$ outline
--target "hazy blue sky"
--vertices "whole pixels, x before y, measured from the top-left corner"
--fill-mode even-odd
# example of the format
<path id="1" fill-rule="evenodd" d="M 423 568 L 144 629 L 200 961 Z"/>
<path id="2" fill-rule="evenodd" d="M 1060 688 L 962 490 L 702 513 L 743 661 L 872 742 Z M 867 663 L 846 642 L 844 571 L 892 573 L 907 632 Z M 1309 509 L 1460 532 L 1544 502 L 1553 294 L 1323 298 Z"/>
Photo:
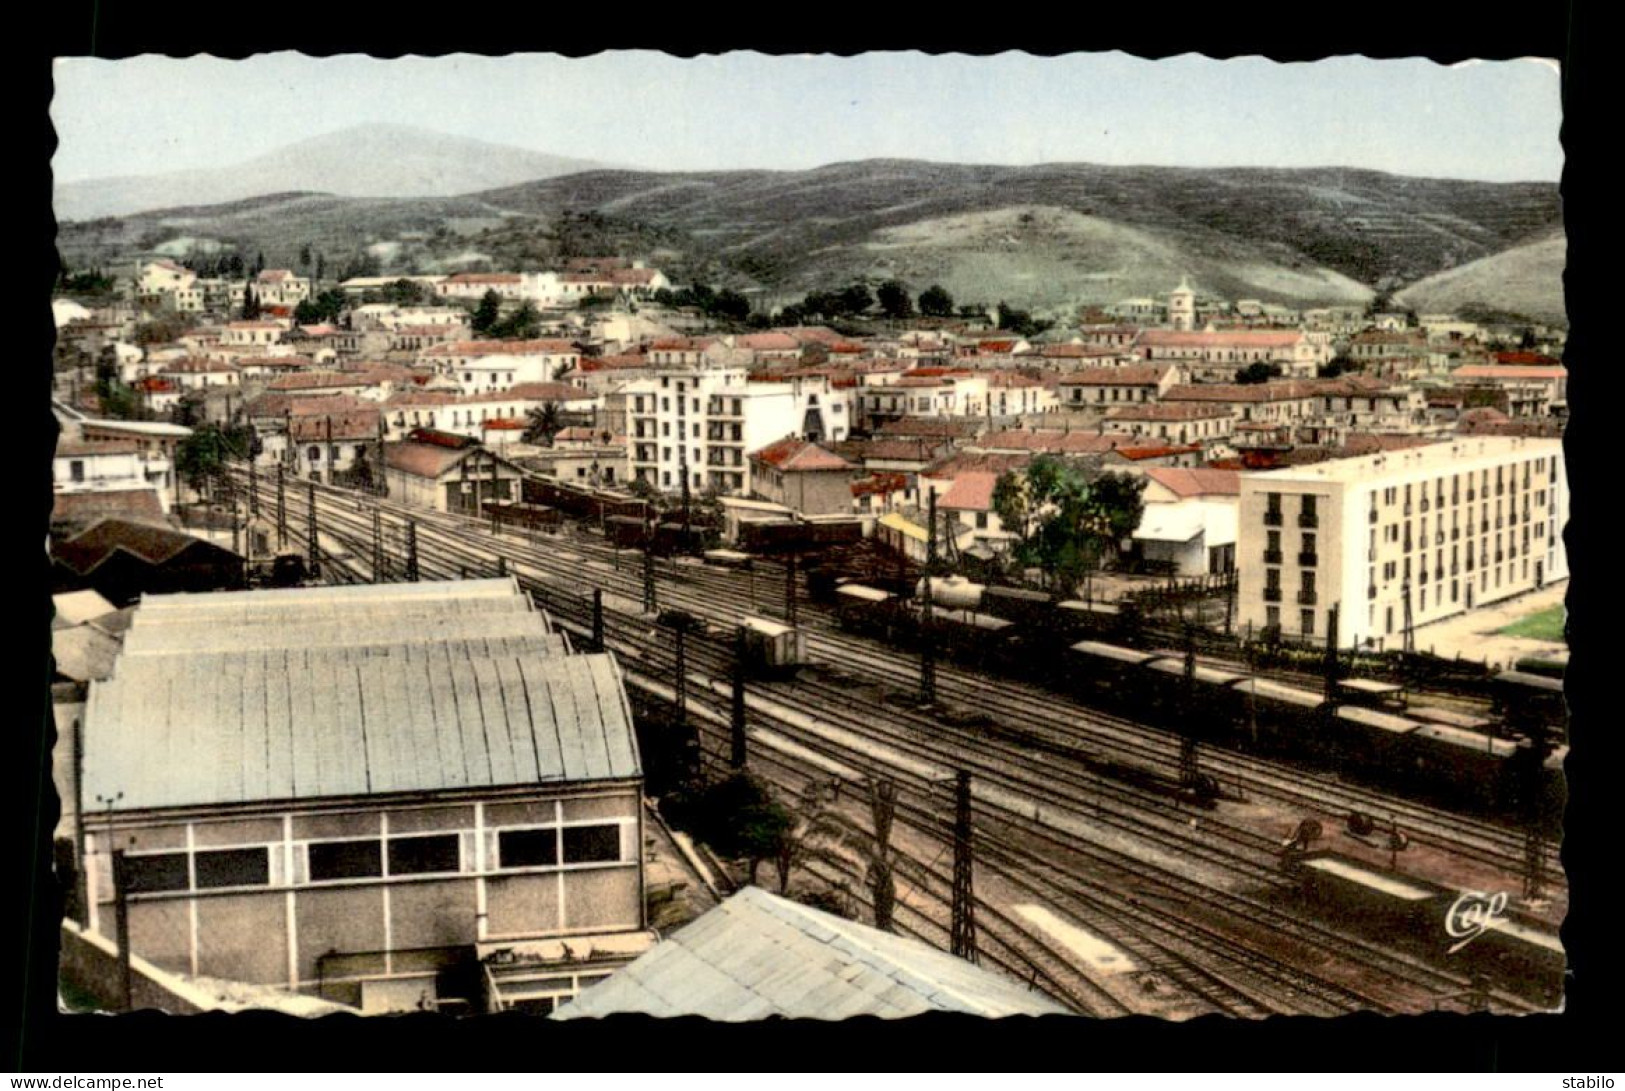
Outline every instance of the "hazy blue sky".
<path id="1" fill-rule="evenodd" d="M 1056 161 L 1203 166 L 1359 166 L 1418 176 L 1555 181 L 1561 173 L 1559 78 L 1553 61 L 1474 62 L 1448 67 L 1423 60 L 1338 59 L 1285 65 L 1254 57 L 1220 62 L 1193 55 L 1149 62 L 1118 53 L 1043 58 L 1016 53 L 987 57 L 886 53 L 853 57 L 773 57 L 743 52 L 688 60 L 637 50 L 589 57 L 310 58 L 285 52 L 238 61 L 200 59 L 58 60 L 53 118 L 62 144 L 53 163 L 59 181 L 236 163 L 306 137 L 369 122 L 402 123 L 556 154 L 657 169 L 801 168 L 874 156 L 1017 165 Z"/>

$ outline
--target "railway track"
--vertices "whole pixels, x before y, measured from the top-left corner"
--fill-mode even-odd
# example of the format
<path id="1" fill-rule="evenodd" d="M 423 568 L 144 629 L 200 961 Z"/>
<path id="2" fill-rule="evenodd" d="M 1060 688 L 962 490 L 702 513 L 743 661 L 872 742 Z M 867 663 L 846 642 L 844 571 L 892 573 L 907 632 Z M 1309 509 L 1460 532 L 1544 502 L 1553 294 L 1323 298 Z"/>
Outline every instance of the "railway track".
<path id="1" fill-rule="evenodd" d="M 1124 854 L 1093 850 L 1093 856 L 1018 813 L 986 815 L 987 799 L 981 799 L 979 816 L 980 863 L 1001 882 L 1083 921 L 1207 1009 L 1242 1014 L 1293 1011 L 1393 1010 L 1380 996 L 1314 977 L 1303 965 L 1286 965 L 1265 950 L 1291 922 L 1284 918 L 1250 945 L 1230 926 L 1205 925 L 1196 943 L 1188 906 L 1197 898 L 1212 911 L 1212 891 L 1187 881 L 1182 885 L 1168 868 L 1140 872 L 1138 890 L 1161 890 L 1144 904 L 1129 904 L 1089 875 L 1110 869 L 1123 876 Z M 464 520 L 393 509 L 396 518 L 409 514 L 418 527 L 419 569 L 428 578 L 490 573 L 500 557 L 576 633 L 584 636 L 581 571 L 610 595 L 637 603 L 641 598 L 641 575 L 618 570 L 611 549 L 573 541 L 526 545 L 507 538 L 497 542 Z M 1086 792 L 1111 799 L 1113 820 L 1156 832 L 1154 840 L 1189 857 L 1204 857 L 1257 884 L 1274 880 L 1265 846 L 1232 830 L 1224 835 L 1235 844 L 1216 854 L 1211 844 L 1180 837 L 1161 813 L 1139 806 L 1121 786 L 1068 773 L 1064 793 L 1071 808 L 1083 807 Z M 318 491 L 320 538 L 334 579 L 370 579 L 371 558 L 381 551 L 370 549 L 372 526 L 368 505 L 326 489 Z M 1102 1008 L 1100 987 L 1064 981 L 1069 961 L 1040 935 L 1005 916 L 992 934 L 1017 977 L 1042 972 L 1049 986 L 1082 1011 Z M 1298 937 L 1304 944 L 1336 949 L 1367 974 L 1382 962 L 1388 996 L 1407 995 L 1410 1007 L 1463 981 L 1326 933 L 1306 930 Z M 918 716 L 884 726 L 886 743 L 911 760 L 964 765 L 969 746 L 945 748 L 940 725 Z M 670 675 L 669 649 L 647 639 L 649 622 L 619 618 L 605 608 L 606 640 L 626 653 L 631 671 Z M 714 578 L 691 579 L 685 588 L 671 579 L 683 566 L 664 566 L 661 599 L 705 615 L 739 613 L 737 576 L 728 595 Z M 1012 746 L 976 757 L 975 777 L 1003 790 L 1057 791 L 1053 769 L 1037 780 L 1023 780 L 999 764 L 1019 765 L 1024 757 Z M 752 761 L 773 767 L 774 783 L 796 790 L 794 766 L 756 748 Z M 876 733 L 883 718 L 868 707 L 844 711 L 845 730 Z M 794 735 L 797 746 L 821 749 L 834 762 L 851 761 L 854 753 L 804 731 Z M 726 678 L 726 654 L 695 649 L 690 668 Z M 809 691 L 823 709 L 837 709 L 850 697 L 822 683 Z M 290 493 L 297 535 L 306 489 Z M 909 827 L 918 832 L 932 828 L 927 814 L 910 812 Z M 1261 903 L 1244 903 L 1230 909 L 1237 916 L 1261 911 Z M 1527 1006 L 1516 996 L 1499 996 L 1498 1002 L 1513 1011 Z M 831 638 L 831 655 L 853 654 Z M 1054 860 L 1070 859 L 1073 866 L 1061 872 Z M 914 791 L 929 794 L 930 784 L 913 784 Z M 574 594 L 575 610 L 558 608 Z M 1020 828 L 1019 842 L 1004 831 Z M 774 731 L 795 727 L 778 720 Z"/>

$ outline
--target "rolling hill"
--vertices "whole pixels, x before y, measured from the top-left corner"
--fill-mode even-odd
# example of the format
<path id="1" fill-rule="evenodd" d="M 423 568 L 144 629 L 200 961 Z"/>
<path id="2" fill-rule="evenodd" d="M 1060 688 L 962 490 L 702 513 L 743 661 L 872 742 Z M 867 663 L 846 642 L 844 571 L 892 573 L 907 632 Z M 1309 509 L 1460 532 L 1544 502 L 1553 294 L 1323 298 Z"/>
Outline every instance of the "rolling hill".
<path id="1" fill-rule="evenodd" d="M 877 159 L 800 171 L 652 172 L 597 169 L 450 197 L 357 199 L 328 194 L 294 193 L 218 207 L 187 208 L 63 227 L 59 244 L 72 261 L 93 263 L 187 239 L 227 245 L 286 264 L 304 243 L 331 255 L 371 252 L 390 269 L 449 269 L 480 263 L 535 267 L 561 256 L 616 251 L 654 259 L 681 281 L 696 278 L 746 291 L 767 304 L 785 301 L 813 289 L 897 276 L 917 290 L 940 281 L 962 302 L 997 302 L 1054 311 L 1167 291 L 1184 274 L 1200 292 L 1293 304 L 1357 302 L 1561 233 L 1561 212 L 1555 184 L 1503 184 L 1411 178 L 1363 170 L 1195 169 L 1058 164 L 1009 168 Z M 1535 287 L 1500 300 L 1491 275 L 1480 288 L 1490 306 L 1521 304 Z M 1536 262 L 1528 274 L 1537 282 L 1546 268 Z"/>
<path id="2" fill-rule="evenodd" d="M 99 179 L 57 185 L 53 202 L 58 220 L 86 220 L 182 206 L 213 205 L 288 191 L 317 191 L 351 197 L 443 197 L 603 167 L 598 163 L 569 159 L 402 125 L 367 124 L 311 138 L 229 167 Z"/>
<path id="3" fill-rule="evenodd" d="M 1567 324 L 1562 278 L 1567 256 L 1566 238 L 1557 236 L 1510 249 L 1422 279 L 1397 294 L 1396 300 L 1421 312 L 1466 311 L 1505 312 L 1555 324 Z"/>

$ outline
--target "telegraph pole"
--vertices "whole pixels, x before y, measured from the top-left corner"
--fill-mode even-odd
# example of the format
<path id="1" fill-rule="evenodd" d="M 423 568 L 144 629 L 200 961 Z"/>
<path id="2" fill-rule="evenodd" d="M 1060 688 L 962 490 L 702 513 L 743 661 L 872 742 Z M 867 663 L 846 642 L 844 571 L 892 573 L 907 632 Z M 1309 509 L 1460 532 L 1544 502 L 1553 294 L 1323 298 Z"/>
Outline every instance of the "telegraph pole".
<path id="1" fill-rule="evenodd" d="M 415 520 L 408 519 L 406 525 L 406 568 L 405 577 L 408 582 L 417 582 L 420 578 L 417 545 L 416 525 Z"/>
<path id="2" fill-rule="evenodd" d="M 651 504 L 646 509 L 648 513 L 645 524 L 642 577 L 643 587 L 643 612 L 649 614 L 656 613 L 657 601 L 653 554 L 653 543 L 656 518 Z"/>
<path id="3" fill-rule="evenodd" d="M 602 653 L 605 649 L 603 610 L 603 592 L 601 588 L 594 587 L 593 592 L 592 621 L 592 640 L 594 651 Z"/>
<path id="4" fill-rule="evenodd" d="M 973 963 L 978 962 L 973 884 L 973 833 L 969 771 L 957 770 L 955 776 L 954 856 L 951 923 L 951 953 Z"/>
<path id="5" fill-rule="evenodd" d="M 316 483 L 312 481 L 307 484 L 308 513 L 307 525 L 308 535 L 308 564 L 312 576 L 319 576 L 320 570 L 318 535 L 318 520 L 316 494 Z"/>
<path id="6" fill-rule="evenodd" d="M 936 571 L 937 553 L 936 528 L 936 494 L 934 486 L 928 493 L 928 523 L 927 558 L 923 583 L 924 599 L 922 604 L 920 684 L 920 698 L 922 704 L 933 704 L 936 697 L 936 680 L 934 640 L 933 579 Z"/>
<path id="7" fill-rule="evenodd" d="M 373 580 L 375 584 L 385 582 L 384 575 L 384 554 L 382 538 L 382 519 L 381 510 L 375 505 L 372 512 L 372 562 Z"/>
<path id="8" fill-rule="evenodd" d="M 1185 623 L 1185 647 L 1182 692 L 1185 722 L 1180 735 L 1180 773 L 1182 786 L 1195 791 L 1201 783 L 1198 742 L 1195 732 L 1197 720 L 1195 702 L 1196 650 L 1194 628 L 1190 623 Z"/>
<path id="9" fill-rule="evenodd" d="M 115 848 L 111 853 L 111 869 L 114 899 L 115 933 L 119 971 L 119 1005 L 121 1010 L 130 1011 L 133 1005 L 133 984 L 129 935 L 128 908 L 128 877 L 125 866 L 124 850 Z"/>
<path id="10" fill-rule="evenodd" d="M 785 604 L 784 609 L 787 624 L 793 627 L 797 624 L 797 595 L 796 582 L 797 552 L 793 550 L 788 557 L 786 564 Z"/>
<path id="11" fill-rule="evenodd" d="M 730 732 L 731 742 L 730 767 L 735 770 L 745 770 L 748 754 L 748 747 L 745 718 L 746 704 L 745 698 L 747 645 L 745 627 L 741 625 L 736 628 L 730 711 Z"/>
<path id="12" fill-rule="evenodd" d="M 285 548 L 287 537 L 287 519 L 285 482 L 286 472 L 286 464 L 279 461 L 277 467 L 276 500 L 276 512 L 278 547 L 279 551 Z"/>
<path id="13" fill-rule="evenodd" d="M 1339 624 L 1340 604 L 1333 604 L 1328 610 L 1328 626 L 1323 667 L 1324 683 L 1324 697 L 1327 702 L 1333 702 L 1337 699 L 1339 670 L 1337 650 L 1337 636 Z"/>

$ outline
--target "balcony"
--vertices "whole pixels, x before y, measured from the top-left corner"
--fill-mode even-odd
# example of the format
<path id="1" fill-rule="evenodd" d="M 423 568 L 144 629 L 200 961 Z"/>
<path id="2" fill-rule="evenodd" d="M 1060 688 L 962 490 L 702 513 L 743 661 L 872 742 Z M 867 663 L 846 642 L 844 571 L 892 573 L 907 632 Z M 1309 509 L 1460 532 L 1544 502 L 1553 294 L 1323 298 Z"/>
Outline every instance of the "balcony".
<path id="1" fill-rule="evenodd" d="M 1368 585 L 1367 594 L 1368 600 L 1374 600 L 1377 596 L 1377 587 L 1374 585 Z"/>
<path id="2" fill-rule="evenodd" d="M 1434 571 L 1434 579 L 1437 581 L 1442 581 L 1445 575 L 1443 567 L 1441 566 Z"/>
<path id="3" fill-rule="evenodd" d="M 1271 509 L 1264 512 L 1264 525 L 1269 526 L 1281 526 L 1283 521 L 1282 511 Z"/>
<path id="4" fill-rule="evenodd" d="M 1406 502 L 1403 506 L 1402 512 L 1403 516 L 1408 517 L 1412 515 L 1412 503 Z"/>
<path id="5" fill-rule="evenodd" d="M 1460 532 L 1458 527 L 1452 527 L 1450 533 L 1450 540 L 1454 542 L 1459 540 Z"/>
<path id="6" fill-rule="evenodd" d="M 1450 569 L 1450 575 L 1453 577 L 1458 575 L 1460 570 L 1458 562 L 1452 562 Z"/>
<path id="7" fill-rule="evenodd" d="M 1480 533 L 1483 534 L 1487 533 L 1489 529 L 1489 520 L 1486 518 L 1480 521 Z"/>
<path id="8" fill-rule="evenodd" d="M 1263 599 L 1267 602 L 1280 602 L 1282 599 L 1282 589 L 1278 586 L 1266 586 L 1263 590 Z"/>
<path id="9" fill-rule="evenodd" d="M 1368 517 L 1368 523 L 1374 525 L 1377 523 L 1379 518 L 1377 509 L 1374 508 L 1370 510 Z"/>
<path id="10" fill-rule="evenodd" d="M 1403 540 L 1402 547 L 1404 552 L 1410 552 L 1413 547 L 1413 539 L 1407 535 Z"/>
<path id="11" fill-rule="evenodd" d="M 1266 549 L 1263 553 L 1263 559 L 1265 564 L 1276 565 L 1283 563 L 1283 554 L 1281 550 L 1272 550 Z"/>
<path id="12" fill-rule="evenodd" d="M 1318 528 L 1319 524 L 1318 515 L 1310 512 L 1299 513 L 1297 524 L 1299 528 L 1310 529 Z"/>
<path id="13" fill-rule="evenodd" d="M 1421 585 L 1426 585 L 1429 580 L 1429 571 L 1424 567 L 1419 570 L 1418 575 L 1418 580 Z"/>
<path id="14" fill-rule="evenodd" d="M 1297 557 L 1297 563 L 1303 567 L 1313 567 L 1317 565 L 1318 561 L 1318 553 L 1314 552 L 1300 552 Z"/>
<path id="15" fill-rule="evenodd" d="M 1317 604 L 1318 600 L 1318 593 L 1314 590 L 1306 589 L 1298 591 L 1297 598 L 1297 604 L 1305 606 L 1313 606 Z"/>
<path id="16" fill-rule="evenodd" d="M 1476 490 L 1470 488 L 1467 492 L 1467 502 L 1473 502 L 1476 498 Z"/>
<path id="17" fill-rule="evenodd" d="M 1429 500 L 1425 497 L 1420 500 L 1420 511 L 1423 515 L 1429 512 L 1431 505 Z"/>
<path id="18" fill-rule="evenodd" d="M 1499 564 L 1503 562 L 1504 558 L 1504 552 L 1497 550 L 1494 555 L 1494 563 Z"/>
<path id="19" fill-rule="evenodd" d="M 1445 535 L 1443 530 L 1437 530 L 1435 536 L 1435 545 L 1438 546 L 1443 544 L 1445 539 Z"/>

